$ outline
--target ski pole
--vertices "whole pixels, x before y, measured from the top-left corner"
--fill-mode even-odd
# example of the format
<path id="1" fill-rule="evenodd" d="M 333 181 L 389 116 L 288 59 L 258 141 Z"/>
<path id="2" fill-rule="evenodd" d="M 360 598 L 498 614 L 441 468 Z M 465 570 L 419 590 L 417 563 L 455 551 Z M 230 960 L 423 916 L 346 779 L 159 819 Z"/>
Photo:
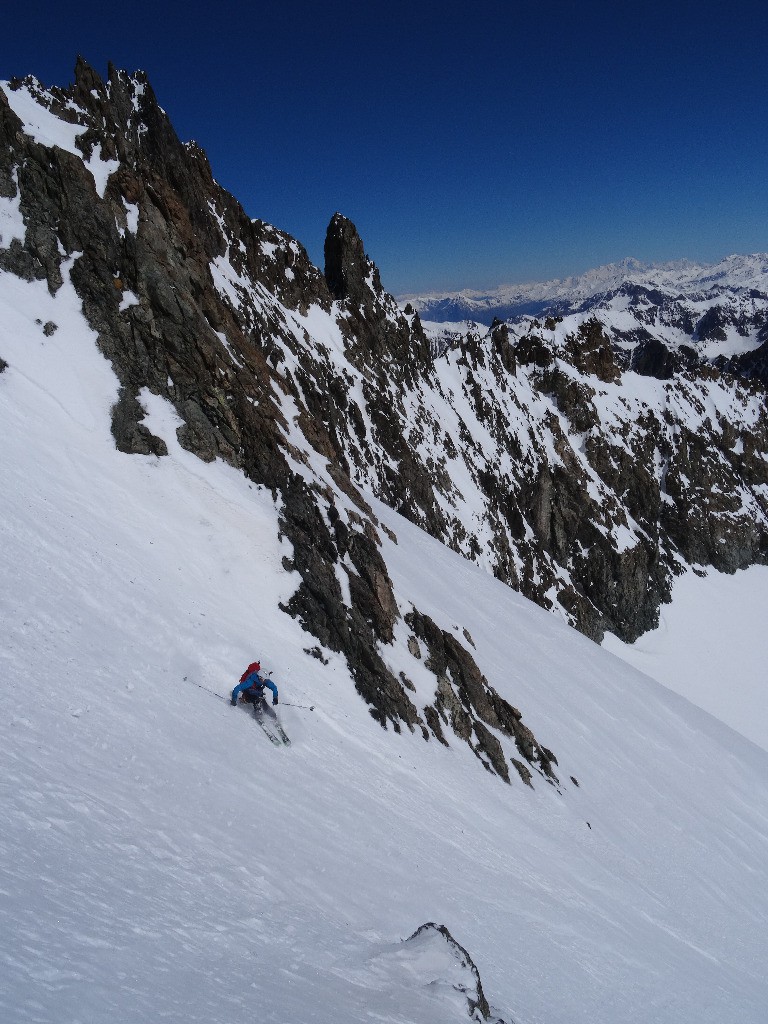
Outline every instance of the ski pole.
<path id="1" fill-rule="evenodd" d="M 287 702 L 281 701 L 281 706 L 289 706 L 303 709 L 313 711 L 315 710 L 315 705 L 308 706 Z"/>
<path id="2" fill-rule="evenodd" d="M 187 676 L 183 677 L 184 681 L 190 682 L 197 687 L 221 699 L 227 700 L 227 698 L 192 680 L 189 680 Z"/>

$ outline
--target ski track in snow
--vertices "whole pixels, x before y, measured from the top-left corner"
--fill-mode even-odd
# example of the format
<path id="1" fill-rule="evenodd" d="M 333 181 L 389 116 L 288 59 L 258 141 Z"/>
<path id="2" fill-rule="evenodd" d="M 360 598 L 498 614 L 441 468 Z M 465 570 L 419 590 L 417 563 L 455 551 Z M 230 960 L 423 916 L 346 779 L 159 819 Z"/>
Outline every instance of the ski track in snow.
<path id="1" fill-rule="evenodd" d="M 169 406 L 145 394 L 148 422 L 169 444 L 167 459 L 118 454 L 108 430 L 116 379 L 97 350 L 69 282 L 56 294 L 0 273 L 0 407 L 4 485 L 0 494 L 0 794 L 0 1020 L 54 1024 L 95 1021 L 348 1024 L 365 1019 L 426 1024 L 467 1019 L 465 1010 L 383 968 L 385 952 L 428 919 L 446 924 L 477 962 L 489 1000 L 521 1024 L 654 1022 L 658 1024 L 762 1024 L 768 1002 L 768 755 L 420 533 L 372 498 L 377 515 L 399 536 L 384 549 L 402 612 L 412 602 L 448 630 L 470 629 L 480 669 L 559 759 L 560 793 L 535 774 L 533 790 L 491 778 L 459 739 L 448 748 L 376 726 L 337 655 L 324 667 L 302 651 L 316 642 L 278 608 L 298 582 L 281 567 L 290 546 L 278 540 L 277 511 L 270 496 L 221 463 L 205 465 L 179 447 Z M 194 684 L 226 694 L 254 656 L 273 671 L 284 700 L 317 707 L 279 709 L 293 746 L 274 749 L 251 721 Z M 426 689 L 425 669 L 401 647 L 381 652 Z M 54 320 L 60 329 L 48 339 L 34 320 Z"/>

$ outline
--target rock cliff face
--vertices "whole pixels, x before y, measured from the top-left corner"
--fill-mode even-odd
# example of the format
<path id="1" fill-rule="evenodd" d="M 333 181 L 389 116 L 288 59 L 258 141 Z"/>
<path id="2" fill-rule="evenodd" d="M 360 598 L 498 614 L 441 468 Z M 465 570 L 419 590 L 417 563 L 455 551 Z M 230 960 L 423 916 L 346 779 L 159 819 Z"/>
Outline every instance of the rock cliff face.
<path id="1" fill-rule="evenodd" d="M 205 153 L 195 143 L 181 144 L 144 76 L 110 69 L 106 82 L 79 60 L 72 88 L 47 90 L 32 78 L 0 87 L 0 271 L 46 282 L 53 293 L 69 273 L 101 349 L 115 369 L 122 390 L 111 414 L 115 443 L 122 452 L 163 457 L 166 445 L 143 425 L 146 390 L 171 402 L 181 420 L 179 441 L 203 460 L 223 459 L 272 492 L 281 509 L 281 528 L 294 547 L 285 571 L 295 573 L 297 588 L 284 610 L 302 620 L 312 650 L 343 652 L 362 696 L 379 722 L 447 742 L 446 732 L 467 742 L 490 771 L 508 780 L 507 740 L 525 762 L 512 759 L 524 781 L 532 769 L 555 785 L 554 758 L 522 724 L 522 715 L 490 688 L 469 650 L 416 609 L 398 607 L 381 550 L 382 528 L 365 497 L 369 492 L 440 540 L 597 640 L 607 628 L 630 641 L 655 624 L 672 575 L 681 563 L 711 564 L 729 572 L 768 556 L 768 425 L 763 387 L 676 352 L 673 359 L 641 341 L 629 358 L 596 317 L 496 325 L 455 338 L 438 357 L 415 312 L 403 312 L 386 292 L 353 224 L 337 213 L 327 229 L 325 272 L 313 267 L 300 243 L 271 226 L 247 216 L 237 201 L 215 183 Z M 435 677 L 434 701 L 418 708 L 406 677 L 388 668 L 387 652 L 398 630 L 405 629 Z"/>

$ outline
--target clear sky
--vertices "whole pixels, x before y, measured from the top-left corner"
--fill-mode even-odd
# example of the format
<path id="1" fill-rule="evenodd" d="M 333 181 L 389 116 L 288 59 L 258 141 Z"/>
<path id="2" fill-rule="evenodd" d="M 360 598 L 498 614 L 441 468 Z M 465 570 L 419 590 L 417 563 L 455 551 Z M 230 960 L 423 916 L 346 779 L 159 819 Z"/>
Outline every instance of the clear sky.
<path id="1" fill-rule="evenodd" d="M 266 2 L 133 0 L 127 3 L 41 1 L 7 5 L 0 37 L 0 78 L 33 73 L 47 85 L 71 83 L 75 56 L 80 53 L 103 75 L 109 61 L 128 70 L 144 69 L 182 139 L 195 139 L 207 150 L 216 178 L 240 199 L 247 211 L 295 235 L 320 263 L 326 224 L 337 209 L 354 220 L 387 288 L 395 293 L 492 285 L 560 277 L 628 256 L 651 260 L 686 257 L 709 261 L 734 252 L 768 251 L 768 11 L 765 2 L 646 1 L 642 3 L 491 0 L 456 2 Z"/>

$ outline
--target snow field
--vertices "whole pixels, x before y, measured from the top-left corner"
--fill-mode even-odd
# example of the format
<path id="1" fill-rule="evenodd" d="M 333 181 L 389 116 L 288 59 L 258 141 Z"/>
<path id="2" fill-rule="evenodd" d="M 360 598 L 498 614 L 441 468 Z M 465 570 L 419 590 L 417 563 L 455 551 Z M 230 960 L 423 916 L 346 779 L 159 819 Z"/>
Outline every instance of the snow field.
<path id="1" fill-rule="evenodd" d="M 522 1024 L 564 1022 L 698 1024 L 764 1021 L 768 842 L 768 756 L 693 706 L 614 658 L 372 501 L 399 543 L 383 542 L 401 611 L 412 603 L 447 629 L 469 629 L 481 670 L 559 760 L 560 792 L 535 775 L 534 790 L 492 778 L 460 740 L 449 747 L 380 729 L 370 718 L 338 656 L 325 667 L 303 652 L 316 641 L 278 609 L 299 581 L 284 571 L 272 497 L 223 464 L 204 465 L 178 446 L 167 404 L 145 394 L 149 425 L 169 443 L 167 459 L 121 455 L 113 447 L 107 414 L 117 388 L 68 283 L 52 299 L 44 288 L 0 274 L 0 407 L 3 486 L 0 492 L 0 788 L 0 1018 L 12 1022 L 178 1021 L 349 1024 L 365 1019 L 426 1024 L 465 1019 L 464 1011 L 382 967 L 382 956 L 426 920 L 444 923 L 476 959 L 489 1001 Z M 279 709 L 293 746 L 274 749 L 250 720 L 193 683 L 225 695 L 254 656 L 273 671 L 284 701 L 316 705 L 316 711 Z M 381 655 L 414 676 L 420 698 L 427 699 L 425 670 L 400 646 Z M 47 339 L 35 319 L 60 325 Z"/>
<path id="2" fill-rule="evenodd" d="M 659 628 L 642 636 L 634 645 L 626 645 L 610 634 L 606 635 L 603 647 L 710 713 L 768 751 L 768 688 L 765 677 L 765 667 L 768 662 L 768 634 L 764 629 L 765 597 L 768 586 L 768 566 L 754 566 L 731 576 L 708 569 L 702 577 L 691 571 L 674 580 L 672 603 L 662 607 Z"/>

